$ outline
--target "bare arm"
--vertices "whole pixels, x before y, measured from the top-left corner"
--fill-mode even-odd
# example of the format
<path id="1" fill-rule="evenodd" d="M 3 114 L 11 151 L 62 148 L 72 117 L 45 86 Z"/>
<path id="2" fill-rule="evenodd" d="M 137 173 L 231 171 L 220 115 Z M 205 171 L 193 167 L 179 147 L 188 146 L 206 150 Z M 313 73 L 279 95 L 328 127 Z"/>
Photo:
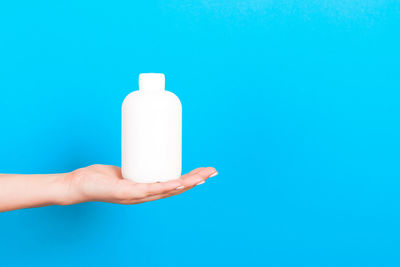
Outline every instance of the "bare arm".
<path id="1" fill-rule="evenodd" d="M 99 201 L 124 204 L 136 204 L 151 201 L 176 195 L 188 190 L 199 184 L 203 183 L 207 179 L 217 174 L 216 170 L 210 167 L 196 169 L 176 180 L 160 183 L 146 184 L 136 183 L 122 178 L 121 171 L 119 167 L 108 165 L 92 165 L 87 167 L 79 169 L 69 173 L 51 174 L 22 175 L 16 174 L 0 174 L 0 212 L 18 209 L 54 205 L 67 205 L 91 201 Z"/>

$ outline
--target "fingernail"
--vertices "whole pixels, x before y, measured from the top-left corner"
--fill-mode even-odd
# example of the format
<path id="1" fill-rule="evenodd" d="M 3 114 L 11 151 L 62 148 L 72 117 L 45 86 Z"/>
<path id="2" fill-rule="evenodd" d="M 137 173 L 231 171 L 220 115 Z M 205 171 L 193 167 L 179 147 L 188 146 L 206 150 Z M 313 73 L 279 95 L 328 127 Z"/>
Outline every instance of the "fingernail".
<path id="1" fill-rule="evenodd" d="M 210 178 L 215 176 L 219 173 L 217 172 L 216 172 L 212 174 L 208 177 Z"/>
<path id="2" fill-rule="evenodd" d="M 204 180 L 198 183 L 196 184 L 199 185 L 204 184 L 206 182 Z"/>
<path id="3" fill-rule="evenodd" d="M 184 186 L 180 186 L 175 189 L 178 190 L 185 188 L 184 187 Z"/>

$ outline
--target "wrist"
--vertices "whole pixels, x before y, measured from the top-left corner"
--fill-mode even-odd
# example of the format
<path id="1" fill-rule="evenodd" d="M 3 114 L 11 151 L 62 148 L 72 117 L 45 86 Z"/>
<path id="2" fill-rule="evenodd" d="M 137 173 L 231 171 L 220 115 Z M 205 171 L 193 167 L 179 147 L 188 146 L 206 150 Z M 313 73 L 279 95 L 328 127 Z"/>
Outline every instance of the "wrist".
<path id="1" fill-rule="evenodd" d="M 68 185 L 66 182 L 67 173 L 60 173 L 58 174 L 49 174 L 45 176 L 47 176 L 48 186 L 48 195 L 48 199 L 47 204 L 50 205 L 68 205 L 69 195 L 69 190 Z"/>
<path id="2" fill-rule="evenodd" d="M 84 180 L 87 174 L 86 173 L 85 168 L 81 168 L 68 173 L 58 174 L 56 185 L 58 194 L 56 198 L 57 205 L 70 205 L 88 201 L 86 195 L 82 192 L 80 184 L 82 180 Z"/>
<path id="3" fill-rule="evenodd" d="M 72 176 L 74 175 L 73 172 L 69 172 L 71 173 L 65 173 L 55 174 L 55 176 L 53 182 L 53 189 L 54 195 L 52 196 L 54 201 L 53 205 L 70 205 L 79 203 L 77 196 L 77 191 L 75 187 L 72 182 L 73 181 Z"/>

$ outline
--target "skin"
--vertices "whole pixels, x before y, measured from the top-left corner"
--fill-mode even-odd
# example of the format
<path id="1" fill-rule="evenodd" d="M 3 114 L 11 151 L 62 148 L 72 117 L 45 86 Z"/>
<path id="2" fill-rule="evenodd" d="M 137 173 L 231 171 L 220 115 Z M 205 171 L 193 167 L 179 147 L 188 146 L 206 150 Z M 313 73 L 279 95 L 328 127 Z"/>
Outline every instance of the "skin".
<path id="1" fill-rule="evenodd" d="M 0 174 L 0 212 L 26 208 L 54 205 L 70 205 L 84 202 L 95 201 L 123 204 L 137 204 L 156 200 L 180 194 L 198 185 L 203 183 L 209 178 L 216 175 L 217 171 L 213 168 L 209 167 L 203 168 L 198 168 L 180 177 L 179 179 L 166 182 L 146 184 L 142 183 L 138 183 L 122 178 L 120 167 L 109 165 L 92 165 L 87 167 L 78 169 L 69 173 L 51 174 L 24 175 L 14 174 Z"/>

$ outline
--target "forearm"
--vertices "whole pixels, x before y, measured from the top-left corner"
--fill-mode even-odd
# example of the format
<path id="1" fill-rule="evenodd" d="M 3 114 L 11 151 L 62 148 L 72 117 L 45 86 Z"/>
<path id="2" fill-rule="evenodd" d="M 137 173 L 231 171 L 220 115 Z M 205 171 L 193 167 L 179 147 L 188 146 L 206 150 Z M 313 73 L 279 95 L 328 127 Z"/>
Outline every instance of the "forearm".
<path id="1" fill-rule="evenodd" d="M 66 174 L 46 174 L 30 175 L 8 174 L 0 174 L 0 212 L 18 209 L 54 205 L 59 205 L 64 204 L 65 195 L 68 189 L 63 181 Z"/>

